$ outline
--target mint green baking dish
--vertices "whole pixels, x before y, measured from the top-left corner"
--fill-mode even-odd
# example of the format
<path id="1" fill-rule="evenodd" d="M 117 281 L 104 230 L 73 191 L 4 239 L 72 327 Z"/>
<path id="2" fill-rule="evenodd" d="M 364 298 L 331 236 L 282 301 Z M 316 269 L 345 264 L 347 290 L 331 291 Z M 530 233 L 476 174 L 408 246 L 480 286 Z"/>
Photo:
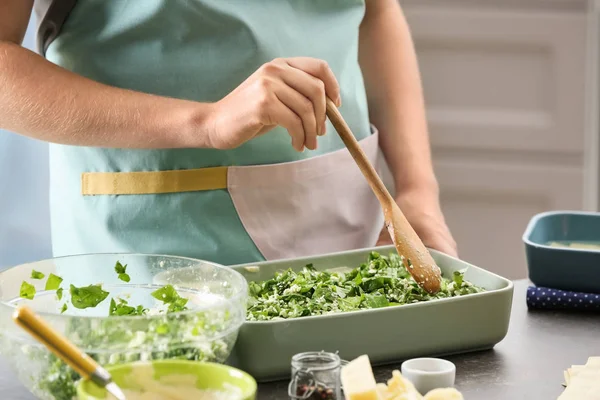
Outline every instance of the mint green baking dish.
<path id="1" fill-rule="evenodd" d="M 488 349 L 492 348 L 506 336 L 509 324 L 513 292 L 512 282 L 495 274 L 438 252 L 430 251 L 445 276 L 451 276 L 452 272 L 469 267 L 464 277 L 475 284 L 485 288 L 486 292 L 466 296 L 393 307 L 283 320 L 259 322 L 245 322 L 242 326 L 229 363 L 249 373 L 260 382 L 274 381 L 289 378 L 291 359 L 294 354 L 309 351 L 319 351 L 338 352 L 343 359 L 349 360 L 367 353 L 374 365 L 398 362 L 413 357 L 447 355 Z M 339 267 L 356 267 L 366 261 L 370 252 L 375 251 L 385 255 L 395 251 L 394 246 L 388 246 L 298 259 L 239 265 L 232 267 L 244 275 L 248 281 L 263 281 L 271 278 L 275 272 L 287 269 L 299 270 L 311 263 L 318 271 Z"/>

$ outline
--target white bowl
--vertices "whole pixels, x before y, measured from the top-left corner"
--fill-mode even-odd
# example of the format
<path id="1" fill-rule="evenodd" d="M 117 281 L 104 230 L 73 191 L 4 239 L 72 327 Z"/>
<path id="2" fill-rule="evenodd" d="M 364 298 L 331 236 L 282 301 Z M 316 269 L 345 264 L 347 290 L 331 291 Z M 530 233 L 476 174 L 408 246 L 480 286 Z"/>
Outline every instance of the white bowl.
<path id="1" fill-rule="evenodd" d="M 412 382 L 417 390 L 423 395 L 434 389 L 441 388 L 449 388 L 454 386 L 456 367 L 452 362 L 446 360 L 434 358 L 416 358 L 404 362 L 401 367 L 401 372 L 404 377 Z"/>

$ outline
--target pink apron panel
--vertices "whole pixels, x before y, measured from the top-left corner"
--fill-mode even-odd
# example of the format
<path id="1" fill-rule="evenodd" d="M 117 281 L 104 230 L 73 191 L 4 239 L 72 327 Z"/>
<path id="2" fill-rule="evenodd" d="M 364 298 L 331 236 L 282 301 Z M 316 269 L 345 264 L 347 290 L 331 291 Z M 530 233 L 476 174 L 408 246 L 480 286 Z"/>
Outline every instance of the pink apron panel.
<path id="1" fill-rule="evenodd" d="M 273 165 L 230 167 L 228 174 L 228 189 L 243 225 L 261 253 L 268 260 L 284 259 L 315 255 L 374 246 L 383 225 L 383 215 L 381 207 L 361 172 L 346 148 L 335 152 L 300 161 Z M 379 156 L 378 133 L 373 127 L 373 134 L 359 142 L 371 162 L 378 168 Z"/>

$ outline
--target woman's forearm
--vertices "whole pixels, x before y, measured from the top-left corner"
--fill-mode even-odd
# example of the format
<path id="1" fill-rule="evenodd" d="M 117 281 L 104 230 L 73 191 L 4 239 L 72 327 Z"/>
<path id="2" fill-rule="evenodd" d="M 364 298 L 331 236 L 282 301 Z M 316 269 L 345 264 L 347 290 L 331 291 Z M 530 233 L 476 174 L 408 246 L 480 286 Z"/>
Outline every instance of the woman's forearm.
<path id="1" fill-rule="evenodd" d="M 154 148 L 209 147 L 208 128 L 203 122 L 208 114 L 211 105 L 162 97 L 106 86 L 68 71 L 49 62 L 40 56 L 12 42 L 0 40 L 0 128 L 45 141 L 63 144 L 121 148 Z"/>
<path id="2" fill-rule="evenodd" d="M 407 23 L 397 0 L 378 0 L 367 2 L 367 11 L 360 30 L 360 62 L 363 72 L 368 96 L 370 117 L 381 133 L 380 142 L 382 150 L 393 175 L 396 188 L 416 188 L 424 186 L 429 189 L 438 190 L 432 164 L 421 81 L 413 43 Z"/>

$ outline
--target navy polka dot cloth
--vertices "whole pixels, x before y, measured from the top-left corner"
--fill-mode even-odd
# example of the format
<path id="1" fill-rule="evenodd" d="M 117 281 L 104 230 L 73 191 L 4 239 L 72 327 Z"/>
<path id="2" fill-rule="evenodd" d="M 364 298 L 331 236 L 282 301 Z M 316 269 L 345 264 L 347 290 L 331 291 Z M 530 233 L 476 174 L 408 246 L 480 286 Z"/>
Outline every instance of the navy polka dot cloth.
<path id="1" fill-rule="evenodd" d="M 527 304 L 529 308 L 536 309 L 543 309 L 562 310 L 567 309 L 572 310 L 600 312 L 600 294 L 592 294 L 559 290 L 555 289 L 541 287 L 529 286 L 527 293 Z"/>

